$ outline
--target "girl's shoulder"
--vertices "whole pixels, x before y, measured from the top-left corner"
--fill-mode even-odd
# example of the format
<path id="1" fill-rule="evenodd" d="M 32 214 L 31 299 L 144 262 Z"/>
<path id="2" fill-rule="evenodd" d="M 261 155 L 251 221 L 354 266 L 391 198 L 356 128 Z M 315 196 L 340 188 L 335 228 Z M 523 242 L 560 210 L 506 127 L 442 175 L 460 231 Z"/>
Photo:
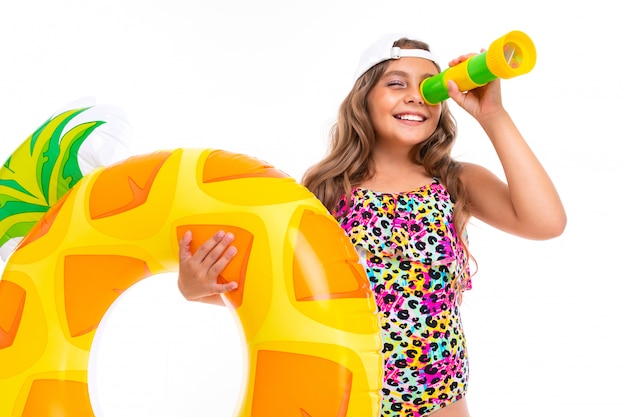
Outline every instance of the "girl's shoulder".
<path id="1" fill-rule="evenodd" d="M 460 178 L 467 191 L 471 194 L 473 190 L 479 190 L 482 188 L 490 186 L 494 181 L 501 183 L 501 180 L 490 170 L 478 164 L 467 162 L 460 162 L 462 169 L 460 174 Z"/>
<path id="2" fill-rule="evenodd" d="M 475 163 L 465 162 L 460 162 L 462 168 L 459 177 L 464 187 L 469 194 L 475 194 L 486 187 L 491 187 L 494 182 L 501 182 L 497 176 L 491 171 L 483 166 Z"/>

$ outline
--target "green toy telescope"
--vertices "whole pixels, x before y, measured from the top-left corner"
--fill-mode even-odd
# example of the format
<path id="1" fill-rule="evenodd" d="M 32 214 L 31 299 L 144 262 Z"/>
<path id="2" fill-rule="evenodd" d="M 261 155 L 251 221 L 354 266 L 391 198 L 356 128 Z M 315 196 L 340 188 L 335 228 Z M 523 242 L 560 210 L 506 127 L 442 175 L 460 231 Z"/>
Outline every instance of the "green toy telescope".
<path id="1" fill-rule="evenodd" d="M 493 42 L 487 50 L 443 71 L 436 75 L 425 79 L 420 86 L 420 93 L 427 104 L 434 105 L 448 98 L 447 80 L 455 81 L 461 91 L 467 91 L 486 84 L 498 78 L 508 79 L 530 72 L 536 63 L 536 51 L 532 40 L 524 33 L 520 31 L 511 31 Z"/>

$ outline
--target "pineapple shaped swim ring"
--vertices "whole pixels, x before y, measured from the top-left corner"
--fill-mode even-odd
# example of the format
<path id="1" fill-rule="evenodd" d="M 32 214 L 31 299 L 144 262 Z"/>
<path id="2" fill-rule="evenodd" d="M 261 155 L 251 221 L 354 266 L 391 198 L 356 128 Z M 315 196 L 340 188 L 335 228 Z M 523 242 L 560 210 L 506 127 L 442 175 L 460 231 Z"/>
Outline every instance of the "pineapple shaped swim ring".
<path id="1" fill-rule="evenodd" d="M 248 358 L 240 403 L 236 412 L 238 416 L 360 417 L 377 415 L 381 377 L 379 332 L 370 288 L 352 245 L 326 209 L 308 190 L 271 165 L 250 156 L 212 149 L 171 149 L 133 157 L 91 170 L 50 201 L 50 208 L 38 212 L 38 220 L 21 221 L 0 229 L 10 240 L 20 236 L 16 230 L 28 231 L 11 252 L 0 282 L 0 415 L 4 417 L 93 416 L 87 385 L 88 360 L 95 332 L 104 314 L 120 294 L 140 280 L 162 272 L 175 272 L 178 267 L 178 241 L 187 229 L 193 232 L 195 242 L 202 242 L 218 230 L 231 231 L 236 237 L 238 253 L 220 279 L 238 282 L 238 289 L 223 296 L 240 326 Z M 68 179 L 57 166 L 45 168 L 62 182 Z M 19 200 L 14 196 L 0 201 L 0 220 L 7 201 Z M 17 159 L 10 158 L 3 168 L 12 171 Z M 68 152 L 70 164 L 76 158 L 74 150 Z M 52 161 L 48 156 L 41 165 Z M 15 191 L 1 191 L 5 196 Z"/>

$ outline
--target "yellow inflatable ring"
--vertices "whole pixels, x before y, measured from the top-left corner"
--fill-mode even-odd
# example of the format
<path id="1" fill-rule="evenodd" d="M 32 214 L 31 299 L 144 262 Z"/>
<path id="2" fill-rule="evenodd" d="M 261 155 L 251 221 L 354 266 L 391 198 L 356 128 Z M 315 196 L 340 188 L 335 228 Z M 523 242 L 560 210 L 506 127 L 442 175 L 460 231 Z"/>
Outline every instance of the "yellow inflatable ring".
<path id="1" fill-rule="evenodd" d="M 176 149 L 135 157 L 89 173 L 51 208 L 20 243 L 6 265 L 0 285 L 0 417 L 93 416 L 87 385 L 88 359 L 94 335 L 102 317 L 120 293 L 142 279 L 158 273 L 178 271 L 178 242 L 185 230 L 191 230 L 198 245 L 218 230 L 234 232 L 239 253 L 221 276 L 225 281 L 238 281 L 239 289 L 223 297 L 240 325 L 249 359 L 236 415 L 258 417 L 281 416 L 340 416 L 361 417 L 378 415 L 381 378 L 380 341 L 374 301 L 365 275 L 349 240 L 318 200 L 306 189 L 280 171 L 255 158 L 220 150 Z"/>

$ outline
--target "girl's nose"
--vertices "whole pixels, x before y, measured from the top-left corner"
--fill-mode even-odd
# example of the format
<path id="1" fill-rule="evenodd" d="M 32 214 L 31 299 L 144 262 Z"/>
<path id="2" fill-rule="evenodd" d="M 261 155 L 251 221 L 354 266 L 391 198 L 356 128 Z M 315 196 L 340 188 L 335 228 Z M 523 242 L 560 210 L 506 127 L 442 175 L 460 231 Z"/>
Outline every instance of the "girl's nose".
<path id="1" fill-rule="evenodd" d="M 420 88 L 412 88 L 407 91 L 407 93 L 405 97 L 405 102 L 407 103 L 411 103 L 423 105 L 424 104 L 424 100 L 421 95 L 419 89 Z"/>

